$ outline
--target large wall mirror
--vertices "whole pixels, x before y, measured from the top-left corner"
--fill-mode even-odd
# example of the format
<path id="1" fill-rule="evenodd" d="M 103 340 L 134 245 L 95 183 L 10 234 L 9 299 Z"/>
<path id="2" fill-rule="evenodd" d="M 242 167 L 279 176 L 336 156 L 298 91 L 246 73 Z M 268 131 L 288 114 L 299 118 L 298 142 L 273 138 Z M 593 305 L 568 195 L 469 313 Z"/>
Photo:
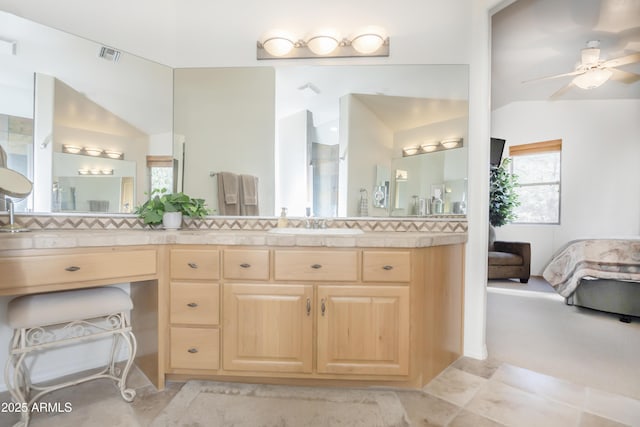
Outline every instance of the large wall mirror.
<path id="1" fill-rule="evenodd" d="M 223 172 L 257 178 L 258 207 L 253 212 L 261 216 L 274 216 L 285 206 L 293 216 L 352 217 L 412 216 L 465 213 L 468 133 L 468 65 L 301 66 L 298 61 L 261 67 L 174 69 L 0 11 L 0 145 L 8 166 L 35 182 L 32 196 L 16 204 L 16 211 L 65 213 L 78 212 L 129 213 L 146 199 L 150 188 L 165 187 L 204 198 L 216 214 L 220 214 L 218 184 Z M 450 149 L 419 148 L 453 139 L 459 141 Z"/>
<path id="2" fill-rule="evenodd" d="M 169 157 L 173 151 L 172 112 L 172 69 L 145 59 L 5 13 L 0 11 L 0 146 L 6 155 L 6 166 L 23 174 L 34 182 L 34 191 L 29 198 L 15 205 L 17 211 L 73 213 L 80 212 L 128 213 L 145 200 L 151 179 L 146 156 Z"/>
<path id="3" fill-rule="evenodd" d="M 284 206 L 292 216 L 314 215 L 323 217 L 422 216 L 433 214 L 464 214 L 466 203 L 468 108 L 468 65 L 299 66 L 288 64 L 283 66 L 269 67 L 177 69 L 174 73 L 174 129 L 184 160 L 182 172 L 184 191 L 191 195 L 204 198 L 212 209 L 224 212 L 225 194 L 218 181 L 228 174 L 257 176 L 260 215 L 273 216 Z"/>

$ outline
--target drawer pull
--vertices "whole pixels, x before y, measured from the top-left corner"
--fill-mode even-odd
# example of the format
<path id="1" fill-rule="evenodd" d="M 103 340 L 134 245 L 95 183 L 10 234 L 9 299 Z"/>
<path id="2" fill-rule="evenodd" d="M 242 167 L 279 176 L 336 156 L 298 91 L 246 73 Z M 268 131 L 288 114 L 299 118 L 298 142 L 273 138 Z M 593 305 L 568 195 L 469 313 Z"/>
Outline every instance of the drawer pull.
<path id="1" fill-rule="evenodd" d="M 189 353 L 193 354 L 198 353 L 198 349 L 196 348 L 191 348 L 187 350 Z"/>
<path id="2" fill-rule="evenodd" d="M 188 303 L 187 306 L 193 308 L 199 307 L 198 306 L 198 304 L 194 302 L 190 302 L 192 303 Z"/>
<path id="3" fill-rule="evenodd" d="M 311 268 L 315 269 L 319 269 L 322 268 L 322 265 L 318 264 L 315 264 L 311 265 Z"/>
<path id="4" fill-rule="evenodd" d="M 80 267 L 76 266 L 70 266 L 64 269 L 67 271 L 72 272 L 74 272 L 80 270 Z"/>
<path id="5" fill-rule="evenodd" d="M 393 266 L 389 265 L 386 265 L 382 267 L 383 269 L 388 271 L 393 269 Z"/>
<path id="6" fill-rule="evenodd" d="M 310 316 L 311 312 L 311 302 L 310 298 L 307 298 L 306 301 L 306 315 L 309 316 Z"/>
<path id="7" fill-rule="evenodd" d="M 321 315 L 324 316 L 325 316 L 326 309 L 326 305 L 324 297 L 322 300 L 321 298 Z"/>
<path id="8" fill-rule="evenodd" d="M 197 269 L 198 267 L 198 265 L 196 263 L 190 262 L 189 261 L 188 266 L 193 269 Z"/>
<path id="9" fill-rule="evenodd" d="M 251 264 L 246 263 L 242 263 L 241 265 L 240 263 L 240 267 L 246 269 L 251 267 Z"/>

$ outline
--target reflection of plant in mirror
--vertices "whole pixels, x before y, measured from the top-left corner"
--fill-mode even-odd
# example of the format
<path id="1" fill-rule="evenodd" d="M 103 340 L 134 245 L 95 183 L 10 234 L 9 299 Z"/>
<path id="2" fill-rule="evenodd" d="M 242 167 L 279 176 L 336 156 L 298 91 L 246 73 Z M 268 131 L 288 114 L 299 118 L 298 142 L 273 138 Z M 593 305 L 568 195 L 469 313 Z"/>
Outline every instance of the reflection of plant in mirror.
<path id="1" fill-rule="evenodd" d="M 499 227 L 508 223 L 515 219 L 514 209 L 520 204 L 516 190 L 518 183 L 517 176 L 509 172 L 508 167 L 510 159 L 506 157 L 499 166 L 491 169 L 490 174 L 489 221 L 492 226 Z"/>
<path id="2" fill-rule="evenodd" d="M 135 213 L 147 224 L 153 225 L 162 223 L 163 215 L 166 212 L 180 212 L 184 215 L 191 217 L 203 218 L 210 212 L 206 207 L 204 199 L 192 198 L 182 192 L 178 193 L 167 193 L 167 188 L 153 189 L 149 195 L 151 197 L 145 203 L 137 207 Z"/>

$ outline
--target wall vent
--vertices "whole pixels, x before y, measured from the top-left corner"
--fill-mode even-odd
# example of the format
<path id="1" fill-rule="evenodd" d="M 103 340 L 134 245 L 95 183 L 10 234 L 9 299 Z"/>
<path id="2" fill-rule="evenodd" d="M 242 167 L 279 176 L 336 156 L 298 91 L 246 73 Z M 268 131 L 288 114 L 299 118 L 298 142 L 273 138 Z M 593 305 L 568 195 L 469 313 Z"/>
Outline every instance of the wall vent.
<path id="1" fill-rule="evenodd" d="M 120 56 L 121 52 L 115 49 L 109 47 L 103 46 L 102 46 L 99 53 L 99 57 L 103 58 L 108 61 L 117 62 Z"/>

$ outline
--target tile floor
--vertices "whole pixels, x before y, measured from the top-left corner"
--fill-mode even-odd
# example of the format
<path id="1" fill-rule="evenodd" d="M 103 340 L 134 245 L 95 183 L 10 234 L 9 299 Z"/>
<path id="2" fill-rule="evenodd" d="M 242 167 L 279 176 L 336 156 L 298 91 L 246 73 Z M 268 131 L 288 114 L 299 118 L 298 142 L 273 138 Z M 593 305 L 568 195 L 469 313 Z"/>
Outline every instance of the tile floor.
<path id="1" fill-rule="evenodd" d="M 589 427 L 640 426 L 640 401 L 623 396 L 586 387 L 490 359 L 482 361 L 468 358 L 461 358 L 432 381 L 420 391 L 394 390 L 406 411 L 411 426 L 489 427 L 493 426 L 540 427 L 564 427 L 568 426 Z M 137 389 L 137 399 L 130 405 L 121 400 L 111 384 L 103 379 L 52 393 L 47 400 L 53 402 L 71 402 L 73 409 L 72 413 L 55 415 L 39 414 L 34 417 L 32 427 L 52 425 L 98 427 L 108 426 L 135 427 L 147 426 L 164 408 L 180 389 L 182 383 L 169 383 L 164 391 L 158 392 L 136 371 L 130 379 L 129 385 Z M 14 414 L 0 413 L 0 426 L 9 426 L 18 419 Z M 0 402 L 9 402 L 8 393 L 1 393 Z"/>

